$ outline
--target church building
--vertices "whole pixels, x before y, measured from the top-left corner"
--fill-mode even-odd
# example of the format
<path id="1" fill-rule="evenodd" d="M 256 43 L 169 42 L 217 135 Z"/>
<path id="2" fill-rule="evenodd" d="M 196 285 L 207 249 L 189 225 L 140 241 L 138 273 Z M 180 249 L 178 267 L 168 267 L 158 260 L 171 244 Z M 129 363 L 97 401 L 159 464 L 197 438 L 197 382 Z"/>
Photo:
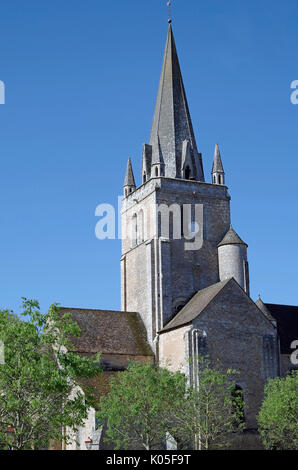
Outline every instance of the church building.
<path id="1" fill-rule="evenodd" d="M 243 393 L 245 405 L 245 425 L 248 430 L 256 429 L 256 417 L 263 398 L 264 386 L 269 379 L 286 374 L 290 367 L 291 343 L 298 338 L 297 323 L 298 308 L 263 303 L 260 298 L 255 302 L 250 296 L 250 277 L 246 242 L 236 232 L 237 221 L 231 225 L 231 202 L 220 148 L 216 143 L 210 180 L 205 178 L 204 161 L 196 142 L 180 67 L 172 27 L 170 23 L 149 144 L 143 144 L 141 184 L 136 184 L 132 163 L 129 158 L 124 183 L 124 193 L 121 217 L 123 234 L 121 261 L 121 312 L 66 308 L 81 328 L 83 334 L 75 340 L 76 352 L 92 355 L 101 352 L 104 372 L 96 385 L 99 394 L 106 393 L 110 376 L 124 369 L 130 360 L 151 361 L 185 373 L 190 383 L 196 383 L 197 355 L 208 355 L 213 362 L 219 358 L 224 369 L 232 368 L 238 371 L 237 386 Z M 96 431 L 94 410 L 68 449 L 84 449 L 86 439 L 91 437 L 95 449 L 104 448 L 100 430 Z"/>

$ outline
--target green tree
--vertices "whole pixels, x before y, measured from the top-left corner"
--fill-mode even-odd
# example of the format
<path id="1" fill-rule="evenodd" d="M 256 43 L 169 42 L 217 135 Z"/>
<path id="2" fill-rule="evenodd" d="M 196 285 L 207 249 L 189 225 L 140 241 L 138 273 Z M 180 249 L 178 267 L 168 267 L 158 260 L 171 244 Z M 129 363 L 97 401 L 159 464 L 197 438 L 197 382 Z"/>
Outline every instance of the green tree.
<path id="1" fill-rule="evenodd" d="M 166 369 L 155 367 L 149 363 L 145 364 L 132 363 L 125 372 L 120 372 L 117 377 L 110 380 L 110 393 L 100 399 L 99 405 L 98 418 L 107 424 L 107 431 L 108 439 L 114 443 L 116 449 L 136 449 L 141 447 L 146 450 L 159 448 L 164 441 L 167 433 L 170 429 L 171 423 L 172 410 L 183 402 L 186 388 L 186 377 L 178 372 L 173 373 Z"/>
<path id="2" fill-rule="evenodd" d="M 5 363 L 0 365 L 0 447 L 5 449 L 12 448 L 16 450 L 44 448 L 48 445 L 49 440 L 55 439 L 68 441 L 69 435 L 61 435 L 62 428 L 67 428 L 74 432 L 87 416 L 92 399 L 92 394 L 84 395 L 75 385 L 79 378 L 96 376 L 100 371 L 98 364 L 99 356 L 96 360 L 82 357 L 72 352 L 71 338 L 80 336 L 80 330 L 77 324 L 72 321 L 69 314 L 60 315 L 58 306 L 53 305 L 46 314 L 41 314 L 38 302 L 23 299 L 23 312 L 24 320 L 10 312 L 4 310 L 0 311 L 0 341 L 4 342 Z M 10 428 L 13 432 L 7 433 Z"/>
<path id="3" fill-rule="evenodd" d="M 196 359 L 197 365 L 197 379 L 196 384 L 189 387 L 184 400 L 180 407 L 175 409 L 175 427 L 174 434 L 184 446 L 192 445 L 197 450 L 208 450 L 211 448 L 229 447 L 229 434 L 243 430 L 244 419 L 244 405 L 241 390 L 238 390 L 234 381 L 237 372 L 233 370 L 222 371 L 219 362 L 213 366 L 208 358 L 199 357 Z"/>
<path id="4" fill-rule="evenodd" d="M 293 371 L 292 373 L 283 378 L 276 378 L 269 381 L 265 388 L 265 397 L 258 416 L 258 423 L 259 429 L 263 442 L 265 448 L 269 450 L 298 450 L 298 393 L 298 371 Z"/>

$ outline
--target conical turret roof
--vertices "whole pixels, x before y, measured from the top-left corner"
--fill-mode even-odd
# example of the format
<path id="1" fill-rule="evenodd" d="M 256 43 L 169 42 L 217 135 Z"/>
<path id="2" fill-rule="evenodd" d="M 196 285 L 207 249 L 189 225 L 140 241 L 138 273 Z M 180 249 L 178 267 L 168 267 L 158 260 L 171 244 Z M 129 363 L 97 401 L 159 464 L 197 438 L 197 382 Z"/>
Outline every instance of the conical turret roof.
<path id="1" fill-rule="evenodd" d="M 245 245 L 246 247 L 248 246 L 239 236 L 232 227 L 232 225 L 231 225 L 229 230 L 226 234 L 223 239 L 218 245 L 218 247 L 226 245 L 239 244 Z"/>

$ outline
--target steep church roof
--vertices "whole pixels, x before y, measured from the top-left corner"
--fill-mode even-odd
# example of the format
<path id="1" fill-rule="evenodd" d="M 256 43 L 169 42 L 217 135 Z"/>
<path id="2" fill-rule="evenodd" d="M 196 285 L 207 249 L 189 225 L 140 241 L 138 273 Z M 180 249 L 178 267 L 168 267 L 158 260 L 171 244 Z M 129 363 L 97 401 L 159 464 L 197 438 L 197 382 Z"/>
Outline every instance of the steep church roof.
<path id="1" fill-rule="evenodd" d="M 71 340 L 74 347 L 74 351 L 78 353 L 95 354 L 99 352 L 103 354 L 112 354 L 136 356 L 153 356 L 152 350 L 146 340 L 146 332 L 142 321 L 139 314 L 130 312 L 69 308 L 60 308 L 60 314 L 69 313 L 73 321 L 77 323 L 81 330 L 80 336 Z"/>
<path id="2" fill-rule="evenodd" d="M 232 227 L 232 225 L 231 225 L 229 230 L 226 234 L 223 239 L 218 245 L 218 247 L 226 245 L 238 244 L 242 244 L 243 245 L 248 246 L 239 236 Z"/>
<path id="3" fill-rule="evenodd" d="M 278 333 L 280 340 L 281 354 L 290 354 L 294 351 L 291 348 L 291 343 L 296 340 L 298 340 L 298 306 L 293 306 L 273 304 L 265 303 L 264 305 L 268 310 L 273 318 L 276 320 Z"/>
<path id="4" fill-rule="evenodd" d="M 152 127 L 150 141 L 152 148 L 152 162 L 157 162 L 162 161 L 165 165 L 165 176 L 174 178 L 180 177 L 182 158 L 182 145 L 185 140 L 189 141 L 192 148 L 195 174 L 195 178 L 204 182 L 204 176 L 201 158 L 198 152 L 188 105 L 184 86 L 178 57 L 173 33 L 171 25 L 169 27 L 158 93 Z"/>
<path id="5" fill-rule="evenodd" d="M 191 323 L 209 304 L 219 293 L 232 279 L 229 279 L 224 281 L 214 284 L 202 290 L 198 291 L 182 309 L 178 313 L 161 331 L 162 333 L 175 328 Z"/>
<path id="6" fill-rule="evenodd" d="M 248 300 L 251 304 L 255 304 L 233 277 L 224 281 L 219 282 L 197 292 L 172 320 L 164 326 L 164 328 L 158 333 L 166 333 L 166 332 L 192 323 L 209 305 L 224 289 L 224 288 L 230 284 L 234 287 L 238 288 Z M 264 313 L 262 309 L 259 308 L 260 313 L 272 324 L 276 326 L 275 320 L 271 316 Z"/>

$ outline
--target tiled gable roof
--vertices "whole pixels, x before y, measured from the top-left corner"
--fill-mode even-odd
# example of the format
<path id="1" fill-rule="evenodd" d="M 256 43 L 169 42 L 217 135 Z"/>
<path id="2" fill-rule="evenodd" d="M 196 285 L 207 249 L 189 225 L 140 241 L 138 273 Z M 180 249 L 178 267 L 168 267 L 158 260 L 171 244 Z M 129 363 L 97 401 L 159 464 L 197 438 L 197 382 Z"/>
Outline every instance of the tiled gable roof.
<path id="1" fill-rule="evenodd" d="M 60 308 L 62 314 L 69 313 L 73 321 L 77 323 L 81 330 L 81 335 L 77 338 L 72 339 L 75 352 L 82 353 L 95 354 L 99 352 L 106 354 L 119 354 L 137 356 L 152 356 L 153 352 L 146 339 L 146 332 L 142 321 L 139 314 L 130 312 L 69 308 Z"/>

